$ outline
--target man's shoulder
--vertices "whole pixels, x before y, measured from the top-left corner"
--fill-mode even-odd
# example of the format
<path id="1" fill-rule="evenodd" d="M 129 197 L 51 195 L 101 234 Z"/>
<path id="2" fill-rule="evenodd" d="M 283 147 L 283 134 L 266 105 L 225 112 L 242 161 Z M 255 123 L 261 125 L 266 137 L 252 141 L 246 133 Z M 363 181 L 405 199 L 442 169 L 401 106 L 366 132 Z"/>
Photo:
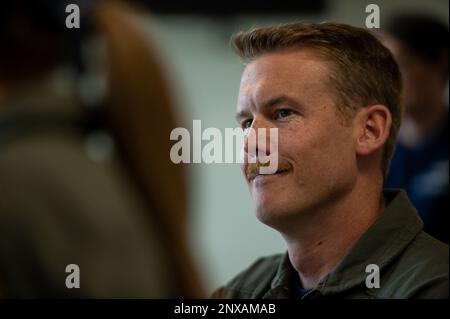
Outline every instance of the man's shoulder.
<path id="1" fill-rule="evenodd" d="M 423 231 L 419 233 L 406 250 L 403 256 L 403 262 L 407 262 L 411 264 L 415 264 L 425 268 L 428 273 L 440 274 L 448 276 L 449 256 L 449 249 L 448 245 L 438 240 Z"/>
<path id="2" fill-rule="evenodd" d="M 214 298 L 240 298 L 244 299 L 249 298 L 249 299 L 260 298 L 270 289 L 272 281 L 273 281 L 277 273 L 279 267 L 285 256 L 285 254 L 277 254 L 259 258 L 225 285 L 215 291 L 212 296 Z"/>
<path id="3" fill-rule="evenodd" d="M 431 257 L 436 256 L 440 257 L 449 255 L 449 245 L 433 237 L 426 232 L 422 231 L 415 239 L 412 244 L 416 247 L 415 248 L 420 250 Z"/>
<path id="4" fill-rule="evenodd" d="M 391 278 L 396 278 L 392 281 L 396 287 L 394 297 L 409 298 L 448 298 L 449 294 L 449 251 L 447 245 L 424 232 L 420 232 L 406 249 L 396 263 L 396 266 Z"/>

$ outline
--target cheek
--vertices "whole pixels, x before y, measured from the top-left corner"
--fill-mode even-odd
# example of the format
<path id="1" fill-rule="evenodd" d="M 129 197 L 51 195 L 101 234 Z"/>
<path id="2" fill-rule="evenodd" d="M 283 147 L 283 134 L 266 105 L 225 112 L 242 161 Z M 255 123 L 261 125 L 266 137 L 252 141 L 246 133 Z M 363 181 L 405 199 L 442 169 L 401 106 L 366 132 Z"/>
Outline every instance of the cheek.
<path id="1" fill-rule="evenodd" d="M 333 130 L 332 126 L 328 126 L 329 130 L 317 132 L 310 130 L 296 136 L 287 137 L 283 144 L 285 148 L 280 150 L 281 157 L 285 153 L 294 163 L 295 167 L 294 172 L 297 180 L 302 184 L 307 182 L 314 183 L 320 180 L 331 178 L 336 175 L 340 175 L 340 171 L 350 170 L 355 166 L 356 160 L 354 148 L 352 144 L 352 136 L 349 128 L 342 129 L 338 128 Z"/>

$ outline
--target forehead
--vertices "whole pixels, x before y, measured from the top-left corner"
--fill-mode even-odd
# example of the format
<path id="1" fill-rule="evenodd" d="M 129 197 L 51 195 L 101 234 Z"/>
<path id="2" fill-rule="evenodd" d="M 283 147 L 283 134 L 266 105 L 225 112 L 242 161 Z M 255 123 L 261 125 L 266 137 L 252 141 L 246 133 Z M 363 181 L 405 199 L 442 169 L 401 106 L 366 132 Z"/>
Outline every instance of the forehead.
<path id="1" fill-rule="evenodd" d="M 328 88 L 330 83 L 329 76 L 329 65 L 315 50 L 309 49 L 298 49 L 296 50 L 284 51 L 265 54 L 257 58 L 246 66 L 243 72 L 241 80 L 238 106 L 247 104 L 249 99 L 256 101 L 268 98 L 272 95 L 277 94 L 297 95 L 306 96 L 321 93 Z"/>

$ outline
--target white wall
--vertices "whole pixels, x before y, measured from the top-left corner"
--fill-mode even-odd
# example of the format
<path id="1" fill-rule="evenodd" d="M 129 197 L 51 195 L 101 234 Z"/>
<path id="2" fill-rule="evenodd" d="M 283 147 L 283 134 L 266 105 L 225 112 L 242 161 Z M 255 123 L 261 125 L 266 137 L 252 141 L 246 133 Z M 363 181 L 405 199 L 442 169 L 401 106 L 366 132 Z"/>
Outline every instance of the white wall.
<path id="1" fill-rule="evenodd" d="M 229 47 L 229 37 L 233 32 L 256 25 L 302 20 L 330 20 L 363 26 L 366 15 L 365 6 L 370 3 L 377 3 L 381 9 L 381 25 L 384 17 L 399 10 L 417 9 L 433 12 L 448 21 L 448 1 L 428 1 L 424 0 L 404 1 L 397 0 L 371 1 L 358 1 L 344 0 L 331 2 L 327 14 L 319 17 L 297 15 L 289 17 L 242 17 L 238 19 L 224 21 L 193 17 L 158 17 L 145 24 L 147 29 L 153 34 L 153 40 L 160 45 L 159 49 L 163 58 L 175 90 L 180 112 L 183 116 L 184 126 L 191 130 L 193 119 L 201 119 L 203 128 L 213 126 L 222 130 L 226 127 L 235 127 L 234 115 L 242 65 Z M 285 248 L 284 242 L 278 233 L 261 224 L 255 217 L 249 192 L 237 164 L 191 164 L 187 166 L 191 176 L 191 186 L 192 247 L 209 291 L 226 282 L 260 256 L 283 252 Z"/>

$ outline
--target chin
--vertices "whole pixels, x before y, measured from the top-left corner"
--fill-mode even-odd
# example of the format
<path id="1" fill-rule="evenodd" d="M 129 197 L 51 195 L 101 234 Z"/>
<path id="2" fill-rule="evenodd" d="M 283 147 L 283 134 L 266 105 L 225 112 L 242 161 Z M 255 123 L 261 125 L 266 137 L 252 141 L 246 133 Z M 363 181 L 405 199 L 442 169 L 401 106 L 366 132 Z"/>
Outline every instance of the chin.
<path id="1" fill-rule="evenodd" d="M 255 201 L 256 205 L 256 216 L 260 222 L 275 229 L 278 228 L 293 216 L 293 215 L 298 214 L 298 210 L 294 210 L 288 202 L 284 202 L 278 198 L 277 199 L 271 198 L 273 199 L 265 198 L 260 198 Z"/>
<path id="2" fill-rule="evenodd" d="M 263 193 L 253 197 L 256 209 L 255 212 L 256 216 L 260 222 L 270 227 L 281 231 L 295 224 L 299 220 L 299 216 L 307 214 L 314 207 L 316 202 L 314 196 L 306 196 L 306 194 L 297 193 L 292 196 L 280 196 L 280 194 L 273 193 L 267 196 L 263 196 Z"/>

